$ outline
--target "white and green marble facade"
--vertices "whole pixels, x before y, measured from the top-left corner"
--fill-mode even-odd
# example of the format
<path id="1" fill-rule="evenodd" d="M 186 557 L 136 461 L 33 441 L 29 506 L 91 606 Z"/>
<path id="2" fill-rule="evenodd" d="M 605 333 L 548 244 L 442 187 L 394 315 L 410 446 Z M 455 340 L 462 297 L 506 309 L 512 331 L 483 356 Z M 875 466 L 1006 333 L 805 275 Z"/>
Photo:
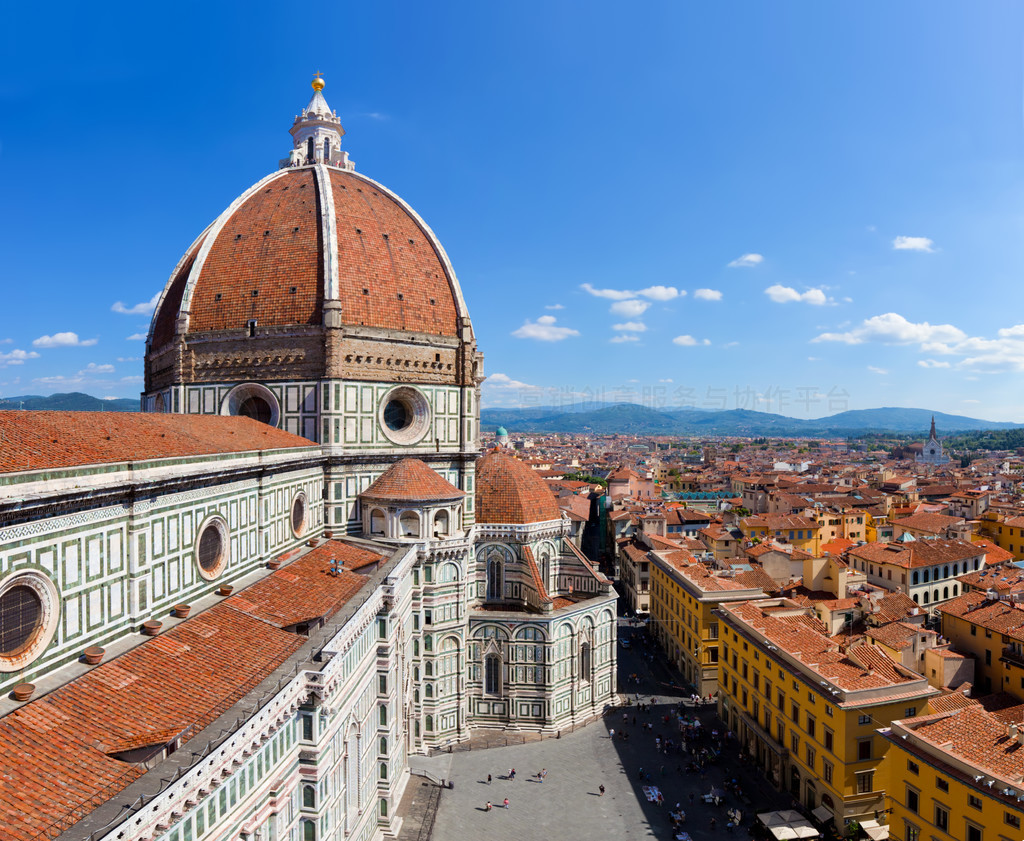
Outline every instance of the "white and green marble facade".
<path id="1" fill-rule="evenodd" d="M 0 475 L 0 586 L 9 586 L 33 575 L 55 596 L 44 603 L 45 622 L 53 631 L 26 663 L 0 663 L 0 693 L 25 680 L 31 681 L 77 659 L 87 646 L 105 645 L 137 630 L 144 621 L 165 616 L 174 605 L 191 601 L 243 576 L 323 529 L 323 475 L 316 448 L 306 450 L 235 454 L 56 470 L 27 471 Z M 228 540 L 224 566 L 212 580 L 201 576 L 195 546 L 200 529 L 212 517 L 224 519 Z M 291 530 L 291 504 L 300 493 L 305 497 L 306 519 L 298 534 Z"/>

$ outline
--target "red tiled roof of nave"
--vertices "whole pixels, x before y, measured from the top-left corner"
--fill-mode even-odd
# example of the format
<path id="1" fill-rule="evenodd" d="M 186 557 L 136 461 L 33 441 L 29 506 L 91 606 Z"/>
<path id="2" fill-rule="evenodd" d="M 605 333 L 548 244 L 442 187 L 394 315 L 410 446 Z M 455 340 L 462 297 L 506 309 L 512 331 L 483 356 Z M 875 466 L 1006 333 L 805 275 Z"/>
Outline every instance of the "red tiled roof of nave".
<path id="1" fill-rule="evenodd" d="M 336 579 L 322 574 L 328 553 L 339 551 L 356 559 L 365 549 L 328 543 L 237 595 L 211 608 L 0 719 L 0 756 L 17 757 L 0 776 L 0 818 L 4 841 L 36 841 L 73 808 L 85 804 L 100 805 L 144 773 L 144 768 L 107 755 L 132 748 L 164 744 L 180 734 L 195 735 L 234 705 L 306 642 L 306 637 L 275 628 L 275 616 L 290 619 L 302 614 L 334 615 L 367 579 L 348 572 Z M 297 605 L 295 593 L 319 601 L 313 608 Z"/>
<path id="2" fill-rule="evenodd" d="M 226 600 L 226 604 L 280 628 L 284 628 L 334 615 L 366 582 L 366 577 L 353 571 L 384 559 L 383 555 L 331 539 L 290 564 Z M 331 565 L 334 560 L 341 561 L 342 569 L 335 575 L 331 575 Z"/>
<path id="3" fill-rule="evenodd" d="M 419 459 L 405 458 L 392 465 L 365 490 L 359 495 L 380 500 L 447 500 L 458 499 L 466 494 L 457 488 Z"/>
<path id="4" fill-rule="evenodd" d="M 482 456 L 476 463 L 476 522 L 487 524 L 526 524 L 560 519 L 561 513 L 551 489 L 522 462 L 500 451 L 492 451 Z"/>
<path id="5" fill-rule="evenodd" d="M 308 440 L 249 418 L 205 415 L 71 411 L 0 411 L 0 473 L 63 468 L 95 464 L 107 464 L 316 446 Z"/>

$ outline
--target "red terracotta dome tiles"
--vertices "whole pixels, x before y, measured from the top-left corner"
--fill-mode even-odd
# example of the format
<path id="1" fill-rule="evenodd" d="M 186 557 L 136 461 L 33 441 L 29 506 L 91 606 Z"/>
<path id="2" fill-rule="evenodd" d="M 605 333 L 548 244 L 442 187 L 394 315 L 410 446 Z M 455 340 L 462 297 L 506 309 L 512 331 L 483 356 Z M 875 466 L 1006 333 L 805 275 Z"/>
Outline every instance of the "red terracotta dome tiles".
<path id="1" fill-rule="evenodd" d="M 457 312 L 452 290 L 444 267 L 432 243 L 417 223 L 401 205 L 374 185 L 350 173 L 331 170 L 330 174 L 337 224 L 339 293 L 345 322 L 353 325 L 455 336 L 457 332 Z"/>
<path id="2" fill-rule="evenodd" d="M 464 492 L 454 486 L 419 459 L 407 458 L 399 461 L 393 465 L 359 495 L 378 500 L 425 500 L 455 500 L 464 496 Z"/>
<path id="3" fill-rule="evenodd" d="M 314 325 L 322 323 L 323 269 L 322 258 L 321 212 L 314 171 L 306 169 L 290 172 L 266 184 L 239 207 L 220 231 L 203 264 L 190 307 L 189 333 L 245 328 L 249 320 L 254 319 L 261 325 Z"/>
<path id="4" fill-rule="evenodd" d="M 477 523 L 508 524 L 526 524 L 560 519 L 561 513 L 552 491 L 529 467 L 511 456 L 498 452 L 492 452 L 481 457 L 476 464 L 476 519 Z"/>

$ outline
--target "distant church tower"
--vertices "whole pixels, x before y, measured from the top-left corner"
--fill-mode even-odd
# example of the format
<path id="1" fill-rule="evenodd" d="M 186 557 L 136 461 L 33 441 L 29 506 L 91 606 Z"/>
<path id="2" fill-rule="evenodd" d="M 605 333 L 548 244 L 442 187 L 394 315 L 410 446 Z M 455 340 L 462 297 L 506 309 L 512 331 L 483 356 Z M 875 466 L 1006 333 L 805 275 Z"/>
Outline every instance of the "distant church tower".
<path id="1" fill-rule="evenodd" d="M 921 454 L 917 455 L 915 461 L 919 463 L 939 466 L 949 463 L 951 459 L 943 453 L 943 447 L 937 436 L 934 417 L 932 416 L 929 438 L 924 444 Z"/>

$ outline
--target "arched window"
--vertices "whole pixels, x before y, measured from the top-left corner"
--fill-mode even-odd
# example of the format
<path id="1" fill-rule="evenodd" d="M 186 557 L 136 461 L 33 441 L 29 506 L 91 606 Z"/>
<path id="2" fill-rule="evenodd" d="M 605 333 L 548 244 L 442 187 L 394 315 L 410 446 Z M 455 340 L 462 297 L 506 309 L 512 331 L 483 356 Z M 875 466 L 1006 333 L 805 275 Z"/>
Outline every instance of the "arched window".
<path id="1" fill-rule="evenodd" d="M 503 596 L 503 564 L 499 553 L 493 553 L 489 558 L 487 564 L 487 583 L 486 598 L 489 600 L 500 600 Z"/>
<path id="2" fill-rule="evenodd" d="M 979 559 L 974 559 L 973 566 L 973 568 L 976 572 L 979 568 Z"/>
<path id="3" fill-rule="evenodd" d="M 913 593 L 913 601 L 916 603 L 920 602 L 919 601 L 919 594 L 915 593 L 914 595 Z"/>
<path id="4" fill-rule="evenodd" d="M 323 145 L 323 153 L 325 162 L 330 162 L 330 139 L 325 137 Z"/>
<path id="5" fill-rule="evenodd" d="M 316 790 L 314 786 L 310 785 L 304 785 L 302 791 L 303 808 L 316 808 Z"/>
<path id="6" fill-rule="evenodd" d="M 484 693 L 490 695 L 500 695 L 501 691 L 501 662 L 499 657 L 495 654 L 490 654 L 485 659 L 485 680 Z"/>
<path id="7" fill-rule="evenodd" d="M 381 737 L 379 741 L 379 753 L 382 755 L 387 755 L 388 751 L 388 742 L 386 737 Z"/>
<path id="8" fill-rule="evenodd" d="M 929 583 L 930 577 L 930 570 L 926 568 L 923 572 L 923 583 Z"/>
<path id="9" fill-rule="evenodd" d="M 434 727 L 433 726 L 433 715 L 427 715 L 425 719 L 425 728 L 428 733 L 433 731 Z"/>
<path id="10" fill-rule="evenodd" d="M 387 725 L 388 721 L 388 711 L 386 705 L 381 705 L 379 708 L 379 725 Z"/>
<path id="11" fill-rule="evenodd" d="M 379 780 L 388 780 L 388 768 L 387 763 L 381 762 L 379 765 Z"/>
<path id="12" fill-rule="evenodd" d="M 937 588 L 933 591 L 933 600 L 934 602 L 938 602 L 940 600 L 939 591 Z"/>
<path id="13" fill-rule="evenodd" d="M 316 841 L 316 824 L 313 820 L 304 819 L 302 822 L 302 841 Z"/>
<path id="14" fill-rule="evenodd" d="M 948 599 L 949 597 L 949 587 L 947 586 L 943 588 L 943 599 Z"/>
<path id="15" fill-rule="evenodd" d="M 387 817 L 388 813 L 388 804 L 387 799 L 381 798 L 379 802 L 380 816 L 383 817 Z"/>
<path id="16" fill-rule="evenodd" d="M 433 667 L 431 661 L 426 661 L 424 664 L 424 672 L 426 676 L 433 676 Z"/>
<path id="17" fill-rule="evenodd" d="M 581 644 L 579 656 L 580 664 L 579 672 L 581 681 L 588 682 L 591 680 L 591 648 L 589 642 L 585 642 Z"/>
<path id="18" fill-rule="evenodd" d="M 446 536 L 450 533 L 449 520 L 449 514 L 447 510 L 440 510 L 434 515 L 433 522 L 433 533 L 434 537 L 442 537 Z"/>
<path id="19" fill-rule="evenodd" d="M 420 518 L 417 513 L 410 511 L 406 511 L 401 515 L 399 520 L 400 528 L 400 535 L 404 537 L 420 537 Z"/>
<path id="20" fill-rule="evenodd" d="M 915 570 L 912 574 L 912 585 L 919 585 L 919 572 Z"/>
<path id="21" fill-rule="evenodd" d="M 958 585 L 954 583 L 952 589 L 952 594 L 955 598 L 958 594 Z"/>
<path id="22" fill-rule="evenodd" d="M 433 688 L 432 684 L 428 683 L 424 687 L 424 694 L 427 699 L 431 699 L 433 696 Z"/>
<path id="23" fill-rule="evenodd" d="M 379 509 L 372 509 L 370 517 L 370 533 L 373 535 L 385 535 L 385 516 L 383 511 Z"/>
<path id="24" fill-rule="evenodd" d="M 307 157 L 311 162 L 314 157 L 314 139 L 311 137 L 307 139 Z"/>
<path id="25" fill-rule="evenodd" d="M 923 603 L 926 605 L 929 604 L 929 592 L 925 591 L 923 599 Z"/>
<path id="26" fill-rule="evenodd" d="M 943 567 L 943 577 L 948 579 L 949 575 L 949 566 L 947 565 Z"/>

